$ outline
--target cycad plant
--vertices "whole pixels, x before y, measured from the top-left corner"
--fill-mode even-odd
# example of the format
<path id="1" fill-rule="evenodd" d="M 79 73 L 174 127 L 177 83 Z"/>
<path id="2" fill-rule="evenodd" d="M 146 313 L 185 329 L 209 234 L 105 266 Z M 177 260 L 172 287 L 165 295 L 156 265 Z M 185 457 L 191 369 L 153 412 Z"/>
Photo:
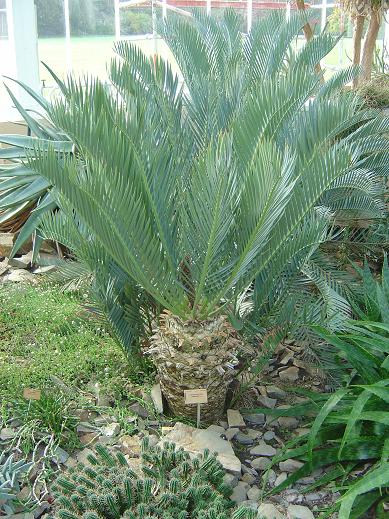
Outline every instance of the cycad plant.
<path id="1" fill-rule="evenodd" d="M 157 366 L 162 389 L 175 414 L 192 414 L 193 408 L 184 405 L 184 389 L 208 388 L 208 404 L 203 406 L 204 417 L 214 419 L 222 413 L 227 389 L 235 371 L 236 356 L 243 344 L 235 327 L 242 316 L 241 304 L 251 297 L 257 316 L 277 286 L 285 286 L 290 272 L 298 270 L 328 234 L 332 213 L 362 206 L 381 212 L 378 174 L 387 162 L 385 133 L 389 126 L 389 121 L 374 111 L 362 111 L 356 99 L 339 91 L 353 76 L 353 70 L 343 71 L 324 84 L 315 72 L 315 66 L 337 43 L 331 35 L 321 34 L 295 53 L 293 43 L 305 21 L 298 15 L 287 21 L 281 12 L 258 22 L 248 36 L 240 34 L 238 17 L 229 10 L 219 22 L 202 14 L 192 20 L 170 19 L 161 29 L 181 70 L 176 76 L 168 62 L 148 59 L 136 46 L 122 42 L 115 47 L 121 60 L 111 63 L 111 88 L 94 79 L 70 80 L 62 88 L 64 96 L 49 108 L 50 120 L 64 131 L 75 147 L 75 155 L 65 156 L 37 145 L 28 165 L 52 183 L 68 223 L 55 216 L 43 226 L 48 234 L 55 234 L 64 226 L 80 228 L 86 243 L 96 243 L 98 267 L 124 272 L 130 294 L 144 293 L 157 311 L 147 349 Z M 141 306 L 127 315 L 129 326 L 135 325 L 145 316 Z"/>

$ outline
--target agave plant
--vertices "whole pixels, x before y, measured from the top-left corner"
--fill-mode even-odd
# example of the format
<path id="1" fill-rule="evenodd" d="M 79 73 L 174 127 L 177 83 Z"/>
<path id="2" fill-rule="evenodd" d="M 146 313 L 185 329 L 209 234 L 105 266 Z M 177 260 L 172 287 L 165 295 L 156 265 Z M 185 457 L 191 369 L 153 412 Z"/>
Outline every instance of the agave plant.
<path id="1" fill-rule="evenodd" d="M 0 134 L 0 142 L 6 145 L 0 152 L 0 212 L 0 232 L 19 232 L 10 256 L 15 254 L 32 235 L 34 239 L 34 257 L 39 250 L 40 244 L 40 237 L 35 234 L 40 220 L 45 213 L 54 210 L 57 205 L 50 193 L 51 184 L 27 165 L 27 157 L 28 151 L 33 149 L 38 138 L 41 147 L 49 145 L 59 153 L 72 153 L 72 144 L 64 133 L 47 119 L 48 110 L 50 103 L 42 96 L 23 83 L 16 81 L 34 100 L 42 108 L 42 113 L 33 113 L 24 109 L 7 85 L 6 88 L 26 127 L 33 136 Z M 53 74 L 55 80 L 61 86 L 59 79 Z"/>
<path id="2" fill-rule="evenodd" d="M 357 98 L 339 91 L 355 74 L 350 68 L 323 84 L 314 67 L 333 47 L 337 40 L 324 33 L 295 51 L 293 41 L 306 21 L 296 14 L 287 22 L 281 12 L 256 23 L 248 36 L 240 34 L 238 17 L 229 10 L 219 22 L 202 14 L 193 20 L 170 19 L 161 30 L 181 70 L 180 76 L 173 73 L 170 64 L 160 59 L 152 61 L 133 45 L 122 42 L 115 47 L 121 59 L 111 64 L 112 90 L 96 79 L 68 80 L 62 96 L 48 108 L 50 120 L 73 141 L 78 153 L 66 156 L 44 146 L 30 154 L 29 167 L 53 184 L 66 218 L 54 216 L 43 224 L 46 234 L 55 234 L 63 227 L 81 229 L 86 243 L 94 243 L 99 268 L 119 269 L 126 276 L 131 293 L 144 293 L 157 310 L 147 348 L 156 364 L 164 394 L 175 414 L 193 414 L 193 409 L 184 405 L 183 390 L 202 387 L 208 389 L 208 404 L 204 406 L 204 417 L 214 419 L 223 412 L 227 389 L 235 371 L 236 354 L 244 344 L 237 331 L 248 297 L 257 316 L 266 303 L 284 291 L 293 272 L 297 272 L 328 235 L 332 213 L 365 205 L 378 213 L 383 210 L 378 175 L 387 163 L 385 131 L 389 128 L 389 121 L 373 110 L 361 110 Z M 131 328 L 144 315 L 141 308 L 126 316 Z"/>

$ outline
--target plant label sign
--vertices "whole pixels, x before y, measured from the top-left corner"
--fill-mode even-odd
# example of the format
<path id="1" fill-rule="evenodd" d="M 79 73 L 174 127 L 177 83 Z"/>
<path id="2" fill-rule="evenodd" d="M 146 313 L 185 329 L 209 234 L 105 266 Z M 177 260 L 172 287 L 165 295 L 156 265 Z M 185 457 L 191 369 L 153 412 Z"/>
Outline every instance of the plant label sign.
<path id="1" fill-rule="evenodd" d="M 208 403 L 208 399 L 207 390 L 205 389 L 194 389 L 192 390 L 184 390 L 185 405 L 186 404 L 204 404 Z"/>
<path id="2" fill-rule="evenodd" d="M 40 400 L 41 396 L 41 390 L 37 389 L 29 388 L 25 388 L 23 392 L 23 395 L 25 399 L 30 400 Z"/>

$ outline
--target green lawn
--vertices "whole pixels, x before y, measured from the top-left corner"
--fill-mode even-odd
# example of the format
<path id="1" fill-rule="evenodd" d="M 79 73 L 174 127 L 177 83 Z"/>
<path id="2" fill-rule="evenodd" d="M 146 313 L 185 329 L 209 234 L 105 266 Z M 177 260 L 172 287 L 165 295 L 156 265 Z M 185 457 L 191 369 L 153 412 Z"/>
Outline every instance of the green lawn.
<path id="1" fill-rule="evenodd" d="M 96 75 L 102 79 L 107 78 L 107 66 L 114 55 L 113 48 L 115 40 L 113 36 L 96 36 L 92 37 L 75 37 L 71 39 L 72 65 L 73 71 L 76 75 L 82 75 L 86 73 Z M 55 72 L 58 76 L 63 77 L 66 75 L 66 68 L 67 64 L 65 42 L 65 38 L 41 38 L 38 42 L 39 59 L 49 65 Z M 144 52 L 151 55 L 155 53 L 155 49 L 161 55 L 171 57 L 171 53 L 164 42 L 160 40 L 155 43 L 153 39 L 144 37 L 140 37 L 131 41 L 141 47 Z M 48 85 L 53 83 L 47 70 L 41 64 L 40 69 L 40 78 Z"/>
<path id="2" fill-rule="evenodd" d="M 85 318 L 80 297 L 73 294 L 65 293 L 55 287 L 0 286 L 0 402 L 15 397 L 20 397 L 24 387 L 48 389 L 52 386 L 52 374 L 69 386 L 83 390 L 92 382 L 98 382 L 106 393 L 118 399 L 128 397 L 133 383 L 144 382 L 144 376 L 138 365 L 134 367 L 116 342 L 104 329 L 104 324 Z"/>

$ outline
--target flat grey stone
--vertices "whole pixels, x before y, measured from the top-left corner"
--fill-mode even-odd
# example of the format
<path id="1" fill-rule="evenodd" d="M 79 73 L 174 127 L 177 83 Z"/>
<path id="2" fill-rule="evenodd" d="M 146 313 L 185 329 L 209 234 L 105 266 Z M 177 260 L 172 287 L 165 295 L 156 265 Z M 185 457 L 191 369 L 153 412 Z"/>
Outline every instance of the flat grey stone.
<path id="1" fill-rule="evenodd" d="M 249 414 L 244 416 L 244 419 L 250 423 L 253 424 L 259 425 L 263 425 L 265 422 L 265 415 L 261 413 L 256 413 L 258 414 Z"/>
<path id="2" fill-rule="evenodd" d="M 276 453 L 276 449 L 270 445 L 266 444 L 263 440 L 258 445 L 250 449 L 250 454 L 254 456 L 266 456 L 270 457 L 275 455 Z"/>
<path id="3" fill-rule="evenodd" d="M 234 475 L 230 473 L 226 473 L 223 478 L 223 483 L 233 488 L 237 485 L 239 480 L 237 475 Z"/>
<path id="4" fill-rule="evenodd" d="M 237 485 L 234 488 L 231 496 L 230 499 L 236 503 L 241 503 L 247 499 L 247 492 L 250 488 L 250 484 L 249 486 L 246 482 L 239 481 Z"/>
<path id="5" fill-rule="evenodd" d="M 153 386 L 151 390 L 151 398 L 154 404 L 154 406 L 157 412 L 161 414 L 163 413 L 163 403 L 162 394 L 159 382 Z"/>
<path id="6" fill-rule="evenodd" d="M 271 464 L 271 459 L 266 457 L 260 457 L 253 459 L 251 462 L 251 466 L 255 469 L 261 471 L 265 471 Z"/>
<path id="7" fill-rule="evenodd" d="M 260 396 L 258 399 L 259 401 L 264 407 L 272 409 L 274 408 L 277 402 L 277 400 L 269 397 L 267 396 Z"/>
<path id="8" fill-rule="evenodd" d="M 241 414 L 238 410 L 231 409 L 227 409 L 227 416 L 228 424 L 230 428 L 235 427 L 245 427 L 245 422 Z"/>
<path id="9" fill-rule="evenodd" d="M 272 431 L 266 431 L 263 436 L 263 440 L 268 441 L 269 441 L 275 438 L 275 433 Z"/>
<path id="10" fill-rule="evenodd" d="M 266 387 L 266 388 L 268 396 L 274 399 L 281 399 L 285 397 L 286 396 L 286 392 L 281 389 L 277 386 L 273 385 L 269 386 Z"/>
<path id="11" fill-rule="evenodd" d="M 279 465 L 280 470 L 284 472 L 291 473 L 295 472 L 303 466 L 303 463 L 297 460 L 292 459 L 288 459 L 280 462 Z"/>
<path id="12" fill-rule="evenodd" d="M 222 439 L 219 433 L 212 430 L 201 430 L 185 424 L 177 422 L 173 428 L 163 437 L 162 442 L 169 441 L 174 443 L 188 452 L 196 454 L 202 452 L 207 449 L 212 453 L 217 452 L 217 458 L 225 470 L 234 474 L 241 475 L 241 463 L 235 454 L 229 441 Z"/>
<path id="13" fill-rule="evenodd" d="M 256 481 L 256 479 L 254 475 L 247 472 L 241 477 L 241 479 L 240 480 L 251 485 Z"/>
<path id="14" fill-rule="evenodd" d="M 274 484 L 274 486 L 277 486 L 281 484 L 286 480 L 288 476 L 286 472 L 281 472 L 276 478 Z"/>
<path id="15" fill-rule="evenodd" d="M 298 380 L 299 376 L 299 368 L 293 366 L 279 372 L 279 376 L 280 380 L 291 382 L 294 382 Z"/>
<path id="16" fill-rule="evenodd" d="M 251 445 L 255 442 L 254 441 L 251 437 L 246 434 L 239 432 L 239 433 L 235 435 L 234 440 L 243 445 Z"/>
<path id="17" fill-rule="evenodd" d="M 279 416 L 278 419 L 279 426 L 282 428 L 289 429 L 295 429 L 299 426 L 299 422 L 295 417 L 285 416 Z"/>
<path id="18" fill-rule="evenodd" d="M 61 448 L 62 447 L 57 446 L 54 451 L 53 454 L 56 459 L 57 457 L 58 462 L 64 464 L 66 463 L 70 456 L 68 452 Z"/>
<path id="19" fill-rule="evenodd" d="M 247 497 L 249 500 L 258 501 L 261 495 L 262 491 L 258 487 L 254 486 L 247 491 Z"/>
<path id="20" fill-rule="evenodd" d="M 1 429 L 0 436 L 0 440 L 5 441 L 9 440 L 14 438 L 16 434 L 15 430 L 12 428 L 6 427 L 8 428 L 5 428 Z"/>
<path id="21" fill-rule="evenodd" d="M 300 505 L 290 505 L 287 510 L 287 518 L 290 519 L 314 519 L 314 516 L 312 512 L 308 507 Z"/>
<path id="22" fill-rule="evenodd" d="M 102 427 L 101 430 L 102 434 L 107 437 L 111 438 L 112 437 L 116 437 L 119 433 L 121 429 L 119 423 L 114 422 L 112 423 Z"/>
<path id="23" fill-rule="evenodd" d="M 258 508 L 257 513 L 258 511 L 258 518 L 263 519 L 286 519 L 286 516 L 281 513 L 272 503 L 261 503 Z"/>

